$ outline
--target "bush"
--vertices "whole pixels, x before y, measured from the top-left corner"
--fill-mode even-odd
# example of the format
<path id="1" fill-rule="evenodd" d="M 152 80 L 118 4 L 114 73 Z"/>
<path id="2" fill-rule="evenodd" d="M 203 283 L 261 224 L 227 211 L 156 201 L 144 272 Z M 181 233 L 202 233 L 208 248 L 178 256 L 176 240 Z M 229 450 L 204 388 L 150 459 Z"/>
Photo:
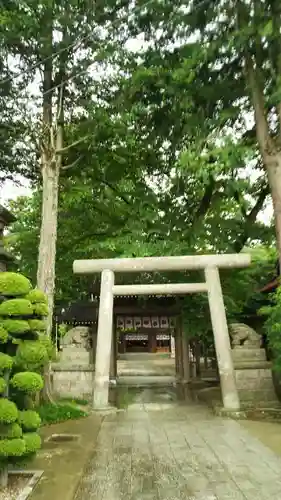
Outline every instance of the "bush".
<path id="1" fill-rule="evenodd" d="M 27 370 L 40 371 L 45 364 L 47 363 L 49 358 L 48 353 L 45 347 L 41 342 L 37 341 L 21 341 L 17 349 L 15 360 L 16 365 L 23 369 Z"/>
<path id="2" fill-rule="evenodd" d="M 19 438 L 17 439 L 6 439 L 0 440 L 0 457 L 20 457 L 24 455 L 26 450 L 26 447 L 24 439 Z"/>
<path id="3" fill-rule="evenodd" d="M 88 414 L 77 407 L 73 405 L 69 404 L 46 404 L 37 408 L 37 410 L 42 422 L 42 425 L 46 425 L 63 422 L 69 420 L 80 419 L 78 418 L 86 417 Z"/>
<path id="4" fill-rule="evenodd" d="M 22 429 L 19 424 L 15 422 L 16 423 L 14 423 L 7 425 L 0 425 L 0 440 L 3 439 L 10 439 L 21 438 L 22 436 Z"/>
<path id="5" fill-rule="evenodd" d="M 39 428 L 41 424 L 41 420 L 40 416 L 36 411 L 30 410 L 25 410 L 20 412 L 19 411 L 19 415 L 18 420 L 21 426 L 24 430 L 25 431 L 34 431 L 38 429 Z"/>
<path id="6" fill-rule="evenodd" d="M 46 317 L 48 314 L 48 307 L 46 304 L 42 303 L 37 303 L 33 304 L 33 311 L 34 315 L 39 316 Z"/>
<path id="7" fill-rule="evenodd" d="M 31 302 L 32 304 L 43 303 L 47 305 L 48 305 L 48 300 L 46 295 L 41 290 L 37 289 L 32 289 L 25 298 Z"/>
<path id="8" fill-rule="evenodd" d="M 6 329 L 3 328 L 5 327 L 0 326 L 0 343 L 3 344 L 7 343 L 8 341 L 9 335 Z"/>
<path id="9" fill-rule="evenodd" d="M 14 402 L 8 400 L 8 399 L 4 398 L 0 398 L 0 424 L 10 424 L 16 422 L 16 421 L 18 417 L 18 411 L 17 407 Z"/>
<path id="10" fill-rule="evenodd" d="M 32 456 L 41 446 L 41 438 L 36 432 L 41 422 L 40 416 L 35 411 L 26 409 L 34 406 L 34 394 L 40 391 L 43 387 L 43 378 L 36 372 L 42 370 L 49 360 L 49 353 L 53 350 L 49 339 L 41 337 L 46 329 L 46 323 L 42 318 L 48 314 L 47 302 L 45 294 L 38 290 L 32 290 L 30 282 L 23 276 L 15 273 L 0 273 L 0 294 L 6 298 L 0 305 L 0 371 L 3 375 L 0 379 L 0 468 L 7 470 L 9 464 L 17 464 Z M 8 398 L 3 397 L 7 388 Z M 7 354 L 13 354 L 13 358 Z"/>
<path id="11" fill-rule="evenodd" d="M 32 287 L 30 281 L 24 276 L 20 274 L 16 273 L 6 272 L 2 272 L 0 275 L 0 294 L 9 297 L 15 297 L 27 295 L 30 291 Z"/>
<path id="12" fill-rule="evenodd" d="M 0 352 L 0 373 L 2 373 L 6 370 L 11 370 L 13 365 L 13 358 L 10 356 L 4 353 Z"/>
<path id="13" fill-rule="evenodd" d="M 6 380 L 2 377 L 0 377 L 0 394 L 4 393 L 4 392 L 6 389 L 7 385 Z"/>
<path id="14" fill-rule="evenodd" d="M 36 433 L 30 432 L 31 433 L 27 433 L 23 434 L 23 438 L 25 443 L 25 453 L 28 454 L 32 454 L 39 450 L 41 446 L 41 440 L 40 436 Z"/>
<path id="15" fill-rule="evenodd" d="M 15 319 L 5 319 L 1 321 L 3 326 L 11 335 L 21 336 L 25 335 L 26 332 L 30 331 L 30 327 L 29 322 L 25 320 Z"/>
<path id="16" fill-rule="evenodd" d="M 32 394 L 40 391 L 43 389 L 44 383 L 42 377 L 38 373 L 32 372 L 18 372 L 11 378 L 10 383 L 14 388 L 20 391 Z"/>
<path id="17" fill-rule="evenodd" d="M 37 332 L 46 331 L 46 322 L 42 320 L 36 319 L 32 319 L 30 320 L 29 321 L 29 327 L 31 331 Z"/>
<path id="18" fill-rule="evenodd" d="M 31 316 L 33 313 L 33 306 L 30 301 L 24 299 L 18 298 L 20 299 L 13 299 L 5 301 L 0 304 L 0 316 Z"/>

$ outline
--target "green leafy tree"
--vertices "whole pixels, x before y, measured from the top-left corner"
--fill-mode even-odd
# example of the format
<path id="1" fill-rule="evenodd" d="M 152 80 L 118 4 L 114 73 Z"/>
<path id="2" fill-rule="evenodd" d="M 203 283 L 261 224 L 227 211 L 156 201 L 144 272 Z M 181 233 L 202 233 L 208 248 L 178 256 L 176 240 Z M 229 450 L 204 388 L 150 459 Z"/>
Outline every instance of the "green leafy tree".
<path id="1" fill-rule="evenodd" d="M 8 478 L 8 464 L 15 463 L 34 455 L 41 445 L 41 439 L 37 432 L 40 425 L 40 417 L 33 409 L 35 395 L 43 389 L 43 380 L 39 372 L 48 361 L 49 354 L 46 339 L 42 337 L 42 331 L 46 331 L 46 318 L 48 314 L 48 309 L 46 297 L 41 291 L 32 289 L 30 281 L 23 275 L 4 271 L 0 276 L 0 292 L 1 296 L 0 313 L 0 446 L 0 488 L 4 488 L 7 484 Z"/>

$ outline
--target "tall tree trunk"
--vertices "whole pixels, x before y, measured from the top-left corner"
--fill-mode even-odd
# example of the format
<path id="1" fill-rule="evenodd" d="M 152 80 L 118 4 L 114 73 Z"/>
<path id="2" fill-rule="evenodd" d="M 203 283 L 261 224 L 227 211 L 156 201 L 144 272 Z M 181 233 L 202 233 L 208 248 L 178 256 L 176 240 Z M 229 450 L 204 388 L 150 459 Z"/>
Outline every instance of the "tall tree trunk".
<path id="1" fill-rule="evenodd" d="M 48 299 L 49 313 L 47 325 L 47 334 L 51 335 L 54 304 L 55 276 L 56 245 L 57 237 L 58 198 L 59 186 L 59 166 L 56 161 L 52 161 L 45 154 L 43 158 L 42 171 L 43 188 L 42 191 L 42 215 L 40 236 L 37 279 L 37 286 L 46 293 Z"/>
<path id="2" fill-rule="evenodd" d="M 8 466 L 4 466 L 2 469 L 0 464 L 0 493 L 2 488 L 3 489 L 7 487 L 8 483 Z"/>
<path id="3" fill-rule="evenodd" d="M 279 257 L 280 267 L 281 269 L 281 150 L 275 152 L 272 156 L 264 155 L 264 161 L 268 177 L 269 184 L 272 198 L 274 213 L 275 224 L 276 234 L 277 248 L 279 253 Z"/>

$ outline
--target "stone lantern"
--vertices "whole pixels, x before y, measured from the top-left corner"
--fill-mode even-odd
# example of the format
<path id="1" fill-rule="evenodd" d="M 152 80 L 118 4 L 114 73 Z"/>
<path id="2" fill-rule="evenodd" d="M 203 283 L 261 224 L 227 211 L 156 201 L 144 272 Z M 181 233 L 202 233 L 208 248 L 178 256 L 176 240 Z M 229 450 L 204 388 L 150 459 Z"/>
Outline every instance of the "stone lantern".
<path id="1" fill-rule="evenodd" d="M 8 263 L 13 261 L 14 260 L 10 253 L 5 250 L 3 238 L 4 238 L 4 229 L 16 220 L 16 217 L 7 209 L 1 205 L 0 206 L 0 272 L 3 272 L 7 270 Z"/>

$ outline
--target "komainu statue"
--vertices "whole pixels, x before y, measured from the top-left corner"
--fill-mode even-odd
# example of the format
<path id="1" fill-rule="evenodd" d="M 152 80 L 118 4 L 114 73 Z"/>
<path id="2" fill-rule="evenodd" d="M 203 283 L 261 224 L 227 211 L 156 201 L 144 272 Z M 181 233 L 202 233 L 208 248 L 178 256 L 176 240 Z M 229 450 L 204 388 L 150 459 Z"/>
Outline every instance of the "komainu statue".
<path id="1" fill-rule="evenodd" d="M 261 337 L 254 329 L 247 325 L 243 323 L 233 323 L 229 325 L 229 333 L 231 338 L 232 344 L 233 349 L 238 346 L 244 346 L 248 348 L 261 348 Z"/>
<path id="2" fill-rule="evenodd" d="M 89 349 L 89 327 L 78 326 L 72 328 L 67 332 L 63 338 L 61 343 L 63 347 L 72 346 L 78 347 L 86 349 Z"/>

